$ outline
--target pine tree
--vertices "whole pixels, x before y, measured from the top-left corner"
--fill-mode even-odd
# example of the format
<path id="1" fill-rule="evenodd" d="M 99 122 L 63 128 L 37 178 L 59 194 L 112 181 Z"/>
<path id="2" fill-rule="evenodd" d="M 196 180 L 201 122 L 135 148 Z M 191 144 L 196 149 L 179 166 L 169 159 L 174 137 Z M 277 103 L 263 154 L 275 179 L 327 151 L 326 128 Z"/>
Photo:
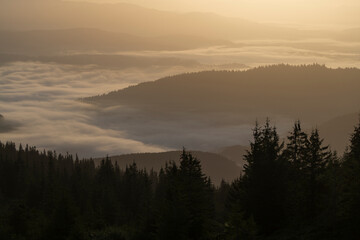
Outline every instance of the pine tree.
<path id="1" fill-rule="evenodd" d="M 294 123 L 294 125 L 293 130 L 287 138 L 288 138 L 288 142 L 286 146 L 286 151 L 285 149 L 284 154 L 285 158 L 293 164 L 295 168 L 300 169 L 303 167 L 303 161 L 304 161 L 306 145 L 308 141 L 308 137 L 306 133 L 302 131 L 300 122 L 299 120 Z"/>
<path id="2" fill-rule="evenodd" d="M 188 217 L 189 228 L 188 229 L 189 239 L 200 239 L 209 238 L 211 230 L 211 221 L 214 216 L 213 189 L 210 181 L 202 172 L 200 161 L 197 158 L 193 157 L 191 153 L 187 153 L 184 148 L 180 158 L 180 171 L 182 190 L 183 191 L 185 204 L 189 214 Z"/>
<path id="3" fill-rule="evenodd" d="M 360 236 L 360 231 L 358 227 L 360 224 L 360 118 L 359 123 L 354 129 L 354 131 L 351 136 L 350 141 L 349 151 L 345 154 L 344 158 L 343 169 L 343 200 L 344 222 L 349 229 L 348 231 L 352 232 L 354 234 L 346 236 L 349 239 L 356 239 L 356 236 Z"/>
<path id="4" fill-rule="evenodd" d="M 287 169 L 285 177 L 286 189 L 286 198 L 285 205 L 287 216 L 286 218 L 289 225 L 292 226 L 298 227 L 298 224 L 304 220 L 304 216 L 303 216 L 305 208 L 304 204 L 306 192 L 305 181 L 304 174 L 303 173 L 305 165 L 305 160 L 307 157 L 307 149 L 308 137 L 306 133 L 302 131 L 300 122 L 299 120 L 295 122 L 292 130 L 289 134 L 287 138 L 288 142 L 282 156 L 287 166 Z"/>
<path id="5" fill-rule="evenodd" d="M 358 124 L 354 129 L 354 131 L 351 136 L 350 143 L 349 152 L 347 157 L 352 159 L 360 163 L 360 118 Z"/>
<path id="6" fill-rule="evenodd" d="M 306 156 L 304 160 L 303 173 L 306 179 L 305 186 L 308 190 L 306 199 L 307 209 L 306 213 L 310 219 L 314 220 L 314 218 L 319 212 L 321 202 L 320 200 L 321 196 L 324 192 L 324 184 L 321 179 L 321 175 L 322 176 L 326 168 L 327 163 L 331 160 L 332 156 L 332 152 L 329 150 L 329 146 L 323 146 L 323 142 L 324 140 L 320 138 L 318 130 L 314 129 L 311 134 L 306 144 Z"/>
<path id="7" fill-rule="evenodd" d="M 260 233 L 269 234 L 277 230 L 282 224 L 284 213 L 283 205 L 285 189 L 283 175 L 283 162 L 280 157 L 281 151 L 283 147 L 283 143 L 280 143 L 276 128 L 270 126 L 270 122 L 268 119 L 262 129 L 256 124 L 253 134 L 254 140 L 250 145 L 250 149 L 245 156 L 246 163 L 245 166 L 245 174 L 243 179 L 244 183 L 244 195 L 246 196 L 244 200 L 244 206 L 247 211 L 249 216 L 253 215 L 256 223 L 258 224 Z"/>
<path id="8" fill-rule="evenodd" d="M 226 201 L 226 206 L 228 214 L 227 219 L 225 223 L 225 239 L 232 240 L 242 239 L 246 240 L 255 239 L 257 232 L 257 228 L 254 220 L 252 216 L 248 216 L 244 208 L 244 198 L 246 197 L 242 180 L 243 179 L 239 178 L 232 182 Z"/>
<path id="9" fill-rule="evenodd" d="M 210 180 L 206 178 L 201 169 L 200 161 L 188 153 L 184 149 L 180 157 L 180 166 L 178 167 L 173 163 L 166 167 L 164 175 L 160 175 L 159 189 L 164 192 L 157 192 L 158 198 L 162 199 L 162 203 L 160 207 L 158 238 L 163 239 L 207 239 L 211 238 L 212 230 L 212 223 L 214 216 L 213 189 Z"/>

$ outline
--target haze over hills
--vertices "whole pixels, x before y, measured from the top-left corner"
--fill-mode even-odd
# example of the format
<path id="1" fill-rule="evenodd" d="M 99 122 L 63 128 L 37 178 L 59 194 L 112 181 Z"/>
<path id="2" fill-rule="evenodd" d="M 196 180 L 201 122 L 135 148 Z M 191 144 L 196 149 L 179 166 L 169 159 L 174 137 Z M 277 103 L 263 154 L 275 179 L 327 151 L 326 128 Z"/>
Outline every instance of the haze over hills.
<path id="1" fill-rule="evenodd" d="M 49 1 L 41 0 L 2 0 L 0 11 L 0 52 L 3 62 L 20 61 L 34 61 L 76 64 L 93 64 L 93 57 L 86 62 L 87 56 L 80 60 L 78 55 L 71 59 L 73 54 L 138 55 L 145 55 L 150 58 L 166 57 L 185 58 L 194 60 L 204 64 L 220 65 L 232 63 L 243 64 L 253 67 L 263 65 L 285 62 L 293 64 L 312 63 L 316 62 L 330 66 L 354 67 L 359 65 L 360 45 L 360 28 L 345 28 L 326 30 L 305 30 L 294 27 L 287 27 L 265 24 L 249 21 L 239 18 L 221 16 L 213 13 L 195 12 L 183 13 L 157 10 L 126 3 L 96 3 L 53 0 Z M 97 65 L 123 68 L 123 64 L 115 63 L 101 64 Z M 102 58 L 105 62 L 122 60 L 107 56 Z M 52 59 L 48 56 L 61 55 L 62 58 Z M 138 59 L 140 68 L 143 59 Z M 184 71 L 194 71 L 193 67 Z M 8 56 L 14 54 L 22 56 Z"/>
<path id="2" fill-rule="evenodd" d="M 43 56 L 38 56 L 10 54 L 0 54 L 0 65 L 15 62 L 38 62 L 47 63 L 66 64 L 76 66 L 85 66 L 90 65 L 100 67 L 112 68 L 117 70 L 129 68 L 141 68 L 145 69 L 153 67 L 171 67 L 178 66 L 190 68 L 191 67 L 199 67 L 202 65 L 200 63 L 194 60 L 184 58 L 166 57 L 151 57 L 143 56 L 127 55 L 95 54 L 87 54 L 65 55 Z M 246 66 L 242 66 L 242 68 L 246 68 Z"/>
<path id="3" fill-rule="evenodd" d="M 76 28 L 93 28 L 145 37 L 156 37 L 186 35 L 214 39 L 236 40 L 247 39 L 297 39 L 320 38 L 338 38 L 339 31 L 324 31 L 300 30 L 282 27 L 265 25 L 254 22 L 247 21 L 240 18 L 233 18 L 225 17 L 210 13 L 177 13 L 146 8 L 126 3 L 103 4 L 84 2 L 34 0 L 30 1 L 17 0 L 15 1 L 3 1 L 0 11 L 0 29 L 7 30 L 63 29 Z M 360 32 L 355 30 L 349 30 L 352 34 L 344 34 L 343 39 L 354 41 L 359 41 Z M 42 11 L 45 6 L 46 12 Z"/>
<path id="4" fill-rule="evenodd" d="M 360 0 L 81 0 L 0 0 L 0 239 L 92 239 L 161 240 L 308 239 L 358 239 L 360 218 L 360 113 Z"/>
<path id="5" fill-rule="evenodd" d="M 214 40 L 210 38 L 202 37 L 185 36 L 177 34 L 176 35 L 159 37 L 140 37 L 122 33 L 105 31 L 96 29 L 84 28 L 53 30 L 14 31 L 0 31 L 0 53 L 16 54 L 49 55 L 59 54 L 84 53 L 95 52 L 104 53 L 114 53 L 122 51 L 157 50 L 181 50 L 229 44 L 229 41 L 218 40 Z"/>
<path id="6" fill-rule="evenodd" d="M 240 72 L 213 71 L 184 74 L 165 78 L 152 82 L 141 83 L 141 84 L 107 94 L 83 99 L 85 101 L 106 106 L 113 106 L 120 105 L 142 110 L 152 115 L 165 116 L 173 112 L 185 114 L 226 113 L 240 114 L 244 116 L 251 115 L 263 116 L 267 114 L 281 115 L 293 119 L 301 119 L 312 124 L 316 124 L 334 117 L 351 112 L 358 111 L 360 99 L 358 92 L 360 85 L 359 79 L 360 75 L 360 69 L 331 69 L 318 65 L 298 66 L 276 65 L 277 66 L 262 67 Z"/>
<path id="7" fill-rule="evenodd" d="M 200 160 L 202 168 L 205 174 L 210 177 L 214 184 L 219 185 L 222 179 L 227 181 L 231 181 L 239 177 L 242 170 L 242 168 L 238 166 L 232 161 L 231 161 L 225 157 L 218 154 L 205 152 L 195 151 L 191 151 L 192 154 Z M 113 163 L 117 163 L 120 169 L 125 169 L 125 167 L 130 165 L 135 162 L 140 170 L 145 168 L 148 172 L 152 169 L 157 172 L 159 172 L 160 168 L 165 168 L 166 163 L 173 162 L 179 165 L 180 159 L 181 151 L 169 151 L 171 152 L 151 153 L 144 153 L 130 154 L 115 156 L 110 157 Z M 96 165 L 99 165 L 102 159 L 100 158 L 94 160 Z"/>

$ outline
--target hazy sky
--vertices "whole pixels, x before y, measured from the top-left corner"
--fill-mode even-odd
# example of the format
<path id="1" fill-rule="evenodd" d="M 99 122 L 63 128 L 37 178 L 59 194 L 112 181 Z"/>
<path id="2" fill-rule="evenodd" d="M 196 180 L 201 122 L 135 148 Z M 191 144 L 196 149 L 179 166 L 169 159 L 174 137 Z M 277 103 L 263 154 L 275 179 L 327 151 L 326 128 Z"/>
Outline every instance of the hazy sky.
<path id="1" fill-rule="evenodd" d="M 158 9 L 177 11 L 190 11 L 213 12 L 223 15 L 240 17 L 242 18 L 264 22 L 287 23 L 293 24 L 314 25 L 335 25 L 360 26 L 360 0 L 270 0 L 181 0 L 94 0 L 86 0 L 96 2 L 127 2 Z"/>

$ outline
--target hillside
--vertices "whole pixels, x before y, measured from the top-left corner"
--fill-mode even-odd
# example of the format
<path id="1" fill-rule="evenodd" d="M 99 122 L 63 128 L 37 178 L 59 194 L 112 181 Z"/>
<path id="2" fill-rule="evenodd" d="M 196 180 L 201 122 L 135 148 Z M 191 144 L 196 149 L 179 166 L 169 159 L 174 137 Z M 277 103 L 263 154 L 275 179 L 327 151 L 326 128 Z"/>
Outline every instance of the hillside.
<path id="1" fill-rule="evenodd" d="M 212 71 L 183 74 L 164 78 L 151 82 L 147 82 L 103 95 L 83 99 L 84 101 L 105 106 L 111 106 L 120 105 L 138 109 L 158 118 L 167 117 L 174 113 L 184 116 L 199 115 L 208 113 L 215 114 L 229 113 L 241 115 L 240 119 L 251 124 L 258 117 L 276 115 L 291 119 L 300 119 L 305 122 L 314 125 L 338 116 L 359 110 L 360 95 L 357 93 L 360 88 L 360 69 L 332 69 L 317 65 L 298 66 L 280 65 L 266 67 L 261 67 L 245 71 Z M 248 122 L 246 116 L 250 116 Z"/>
<path id="2" fill-rule="evenodd" d="M 210 176 L 212 181 L 217 185 L 221 182 L 222 178 L 227 181 L 231 181 L 240 176 L 241 169 L 235 163 L 224 157 L 218 154 L 203 152 L 195 151 L 191 153 L 201 161 L 203 172 L 208 176 Z M 172 161 L 179 163 L 179 158 L 181 154 L 181 151 L 170 151 L 172 152 L 152 153 L 147 153 L 129 154 L 111 157 L 112 162 L 117 162 L 120 168 L 124 169 L 126 166 L 132 164 L 134 161 L 140 169 L 146 168 L 148 170 L 152 169 L 158 172 L 162 166 L 163 168 L 167 162 Z M 99 165 L 102 159 L 95 159 L 95 163 Z"/>

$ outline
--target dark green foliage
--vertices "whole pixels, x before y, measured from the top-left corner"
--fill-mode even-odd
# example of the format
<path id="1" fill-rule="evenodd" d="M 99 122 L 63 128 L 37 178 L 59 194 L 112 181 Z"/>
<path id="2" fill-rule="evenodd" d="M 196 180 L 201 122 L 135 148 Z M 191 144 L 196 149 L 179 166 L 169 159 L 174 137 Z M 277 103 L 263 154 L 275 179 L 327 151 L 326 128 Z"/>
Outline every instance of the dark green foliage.
<path id="1" fill-rule="evenodd" d="M 262 128 L 257 125 L 253 131 L 254 140 L 250 146 L 251 148 L 244 157 L 247 162 L 245 166 L 245 174 L 242 180 L 243 184 L 244 198 L 243 204 L 246 210 L 248 215 L 252 215 L 259 226 L 260 233 L 269 234 L 280 228 L 284 219 L 284 199 L 285 187 L 283 179 L 284 173 L 284 163 L 280 157 L 280 154 L 284 144 L 279 142 L 279 137 L 277 134 L 276 129 L 270 126 L 269 120 L 267 120 L 263 128 Z"/>
<path id="2" fill-rule="evenodd" d="M 180 166 L 178 167 L 174 164 L 168 165 L 165 170 L 165 174 L 160 174 L 159 188 L 158 195 L 162 196 L 157 200 L 161 203 L 158 233 L 159 239 L 210 239 L 213 231 L 214 210 L 213 195 L 213 188 L 209 179 L 205 177 L 201 170 L 200 162 L 189 153 L 184 150 L 181 156 Z"/>
<path id="3" fill-rule="evenodd" d="M 344 185 L 342 186 L 342 190 L 344 194 L 342 199 L 344 207 L 343 218 L 344 222 L 344 226 L 347 225 L 347 227 L 358 236 L 360 236 L 360 231 L 358 226 L 360 226 L 360 120 L 359 123 L 355 128 L 353 134 L 351 135 L 350 142 L 349 151 L 345 155 L 345 160 L 343 164 L 343 173 Z"/>
<path id="4" fill-rule="evenodd" d="M 267 121 L 263 127 L 256 125 L 250 149 L 244 157 L 247 163 L 243 175 L 231 183 L 221 182 L 220 186 L 215 187 L 207 177 L 203 174 L 199 160 L 185 150 L 181 153 L 179 166 L 170 162 L 158 173 L 139 169 L 135 163 L 121 169 L 107 157 L 97 168 L 92 160 L 80 160 L 76 157 L 49 152 L 40 152 L 33 147 L 21 146 L 17 149 L 13 143 L 0 144 L 0 239 L 127 239 L 167 239 L 192 240 L 222 239 L 226 240 L 255 239 L 358 239 L 360 220 L 360 122 L 351 136 L 349 149 L 341 159 L 326 146 L 315 128 L 309 135 L 301 130 L 300 121 L 296 122 L 285 146 L 279 139 L 276 129 Z"/>
<path id="5" fill-rule="evenodd" d="M 236 180 L 232 183 L 228 194 L 228 198 L 226 200 L 227 216 L 225 224 L 225 235 L 226 239 L 232 240 L 241 239 L 256 239 L 257 227 L 252 215 L 247 214 L 244 207 L 244 202 L 246 199 L 245 187 L 244 189 L 242 178 Z"/>

